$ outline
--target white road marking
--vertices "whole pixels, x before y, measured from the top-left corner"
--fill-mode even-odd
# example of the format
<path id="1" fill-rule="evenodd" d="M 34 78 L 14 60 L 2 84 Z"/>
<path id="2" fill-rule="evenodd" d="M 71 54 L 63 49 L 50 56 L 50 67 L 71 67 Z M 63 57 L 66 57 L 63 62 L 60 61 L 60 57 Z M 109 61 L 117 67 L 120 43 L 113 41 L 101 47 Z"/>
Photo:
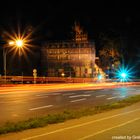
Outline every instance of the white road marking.
<path id="1" fill-rule="evenodd" d="M 46 94 L 45 95 L 41 94 L 38 94 L 34 96 L 45 96 Z"/>
<path id="2" fill-rule="evenodd" d="M 99 96 L 95 96 L 98 98 L 106 96 L 107 95 L 97 95 Z"/>
<path id="3" fill-rule="evenodd" d="M 87 99 L 85 98 L 81 98 L 83 99 L 79 99 L 70 101 L 71 102 L 77 102 L 82 101 Z"/>
<path id="4" fill-rule="evenodd" d="M 33 99 L 43 98 L 47 98 L 49 96 L 45 95 L 43 96 L 38 96 L 34 98 L 30 98 Z"/>
<path id="5" fill-rule="evenodd" d="M 120 96 L 120 98 L 125 98 L 127 96 Z"/>
<path id="6" fill-rule="evenodd" d="M 108 128 L 97 132 L 93 134 L 83 137 L 77 140 L 84 140 L 97 135 L 105 132 L 113 129 L 116 128 L 123 126 L 124 126 L 138 120 L 140 120 L 140 118 L 136 118 L 132 120 L 126 122 L 113 127 Z"/>
<path id="7" fill-rule="evenodd" d="M 82 97 L 87 97 L 92 96 L 90 94 L 86 95 L 88 94 L 83 94 L 79 95 L 69 96 L 69 98 L 73 98 Z"/>
<path id="8" fill-rule="evenodd" d="M 23 140 L 29 140 L 41 137 L 56 133 L 61 132 L 66 130 L 70 130 L 71 129 L 85 126 L 91 124 L 105 120 L 106 120 L 117 117 L 125 115 L 136 112 L 136 111 L 140 111 L 140 109 L 136 109 L 134 110 L 130 110 L 132 111 L 125 112 L 110 116 L 95 120 L 94 120 L 87 122 L 76 125 L 73 125 L 69 127 L 61 128 L 63 129 L 58 129 L 54 131 L 49 132 L 37 135 L 36 135 L 22 139 Z"/>
<path id="9" fill-rule="evenodd" d="M 131 91 L 135 90 L 133 91 L 139 91 L 139 89 L 128 89 L 129 91 L 133 90 Z"/>
<path id="10" fill-rule="evenodd" d="M 46 94 L 38 94 L 35 96 L 43 96 L 56 95 L 60 95 L 62 93 L 48 93 Z"/>
<path id="11" fill-rule="evenodd" d="M 33 108 L 29 109 L 30 111 L 42 109 L 52 107 L 54 105 L 46 105 L 48 106 L 44 106 Z"/>
<path id="12" fill-rule="evenodd" d="M 115 97 L 106 98 L 109 100 L 114 99 L 119 97 L 117 96 L 113 96 Z"/>

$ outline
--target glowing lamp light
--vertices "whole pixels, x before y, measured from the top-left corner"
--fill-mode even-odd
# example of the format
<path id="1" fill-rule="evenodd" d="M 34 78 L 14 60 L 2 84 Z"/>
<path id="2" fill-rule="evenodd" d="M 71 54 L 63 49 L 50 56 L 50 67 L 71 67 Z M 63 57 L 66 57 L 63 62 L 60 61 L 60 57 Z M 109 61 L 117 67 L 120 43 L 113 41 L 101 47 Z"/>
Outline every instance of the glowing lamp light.
<path id="1" fill-rule="evenodd" d="M 65 75 L 65 73 L 62 73 L 61 76 L 64 77 Z"/>
<path id="2" fill-rule="evenodd" d="M 122 74 L 121 72 L 121 77 L 125 79 L 127 76 L 127 74 L 123 72 Z"/>
<path id="3" fill-rule="evenodd" d="M 102 79 L 102 75 L 98 75 L 98 80 L 101 80 Z"/>
<path id="4" fill-rule="evenodd" d="M 23 47 L 23 40 L 19 40 L 21 39 L 17 40 L 16 41 L 16 46 L 20 48 L 21 47 Z"/>
<path id="5" fill-rule="evenodd" d="M 121 66 L 117 69 L 115 73 L 116 77 L 119 81 L 126 82 L 127 81 L 131 81 L 134 76 L 135 70 L 134 72 L 133 67 L 130 67 L 126 66 L 126 67 L 123 65 Z"/>
<path id="6" fill-rule="evenodd" d="M 14 45 L 14 41 L 10 41 L 9 44 L 10 45 Z"/>

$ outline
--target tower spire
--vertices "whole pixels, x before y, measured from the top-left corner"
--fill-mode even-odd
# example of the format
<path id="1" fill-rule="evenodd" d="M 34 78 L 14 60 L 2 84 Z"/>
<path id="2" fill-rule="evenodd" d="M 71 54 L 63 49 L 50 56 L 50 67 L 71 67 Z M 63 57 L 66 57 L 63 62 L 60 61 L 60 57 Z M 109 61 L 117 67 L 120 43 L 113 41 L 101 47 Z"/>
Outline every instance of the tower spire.
<path id="1" fill-rule="evenodd" d="M 88 41 L 88 37 L 87 33 L 84 32 L 83 29 L 78 22 L 75 21 L 74 25 L 75 39 L 76 42 L 87 41 Z"/>

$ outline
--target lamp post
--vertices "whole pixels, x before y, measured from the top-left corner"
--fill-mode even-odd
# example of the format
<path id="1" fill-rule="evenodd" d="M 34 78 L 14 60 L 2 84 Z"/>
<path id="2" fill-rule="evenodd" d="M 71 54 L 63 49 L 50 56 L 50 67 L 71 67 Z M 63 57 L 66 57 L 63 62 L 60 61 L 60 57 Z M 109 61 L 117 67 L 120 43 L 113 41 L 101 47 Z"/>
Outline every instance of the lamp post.
<path id="1" fill-rule="evenodd" d="M 5 82 L 6 84 L 7 70 L 7 55 L 8 51 L 6 47 L 4 47 L 3 50 L 3 60 L 4 72 Z M 19 50 L 19 56 L 20 54 L 20 48 L 24 46 L 24 44 L 23 40 L 19 39 L 18 39 L 14 41 L 9 41 L 8 45 L 9 43 L 9 46 L 14 46 L 18 48 Z"/>
<path id="2" fill-rule="evenodd" d="M 24 45 L 24 40 L 23 39 L 19 39 L 17 38 L 16 40 L 12 41 L 9 42 L 9 45 L 15 47 L 15 48 L 18 52 L 19 58 L 21 56 L 21 49 L 23 49 L 23 48 L 25 44 Z M 22 84 L 23 82 L 23 71 L 22 73 Z M 22 60 L 21 59 L 21 58 L 18 59 Z M 20 66 L 20 68 L 21 68 L 21 67 Z"/>
<path id="3" fill-rule="evenodd" d="M 6 62 L 7 57 L 7 49 L 5 48 L 3 48 L 3 59 L 4 71 L 4 76 L 5 82 L 6 84 L 6 80 L 7 70 L 7 65 L 6 67 L 7 63 L 6 65 L 7 61 Z"/>

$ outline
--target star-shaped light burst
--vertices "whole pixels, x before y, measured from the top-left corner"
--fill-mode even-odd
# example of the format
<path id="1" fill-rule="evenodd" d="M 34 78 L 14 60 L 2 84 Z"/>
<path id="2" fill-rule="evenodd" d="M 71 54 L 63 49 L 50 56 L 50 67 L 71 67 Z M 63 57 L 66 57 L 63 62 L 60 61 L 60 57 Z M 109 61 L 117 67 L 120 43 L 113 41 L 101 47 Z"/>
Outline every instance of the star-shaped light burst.
<path id="1" fill-rule="evenodd" d="M 122 82 L 131 81 L 134 76 L 134 74 L 133 67 L 129 68 L 127 65 L 126 67 L 123 65 L 121 66 L 117 69 L 115 74 L 117 79 Z"/>
<path id="2" fill-rule="evenodd" d="M 7 40 L 8 44 L 8 48 L 9 52 L 13 52 L 13 56 L 17 54 L 18 52 L 20 56 L 21 54 L 25 56 L 27 59 L 27 52 L 31 52 L 30 47 L 34 46 L 32 45 L 31 44 L 32 38 L 31 40 L 32 30 L 29 34 L 29 31 L 28 34 L 25 30 L 22 34 L 18 28 L 18 33 L 14 32 L 11 34 L 10 34 L 6 32 L 6 33 L 8 37 L 8 42 Z"/>

